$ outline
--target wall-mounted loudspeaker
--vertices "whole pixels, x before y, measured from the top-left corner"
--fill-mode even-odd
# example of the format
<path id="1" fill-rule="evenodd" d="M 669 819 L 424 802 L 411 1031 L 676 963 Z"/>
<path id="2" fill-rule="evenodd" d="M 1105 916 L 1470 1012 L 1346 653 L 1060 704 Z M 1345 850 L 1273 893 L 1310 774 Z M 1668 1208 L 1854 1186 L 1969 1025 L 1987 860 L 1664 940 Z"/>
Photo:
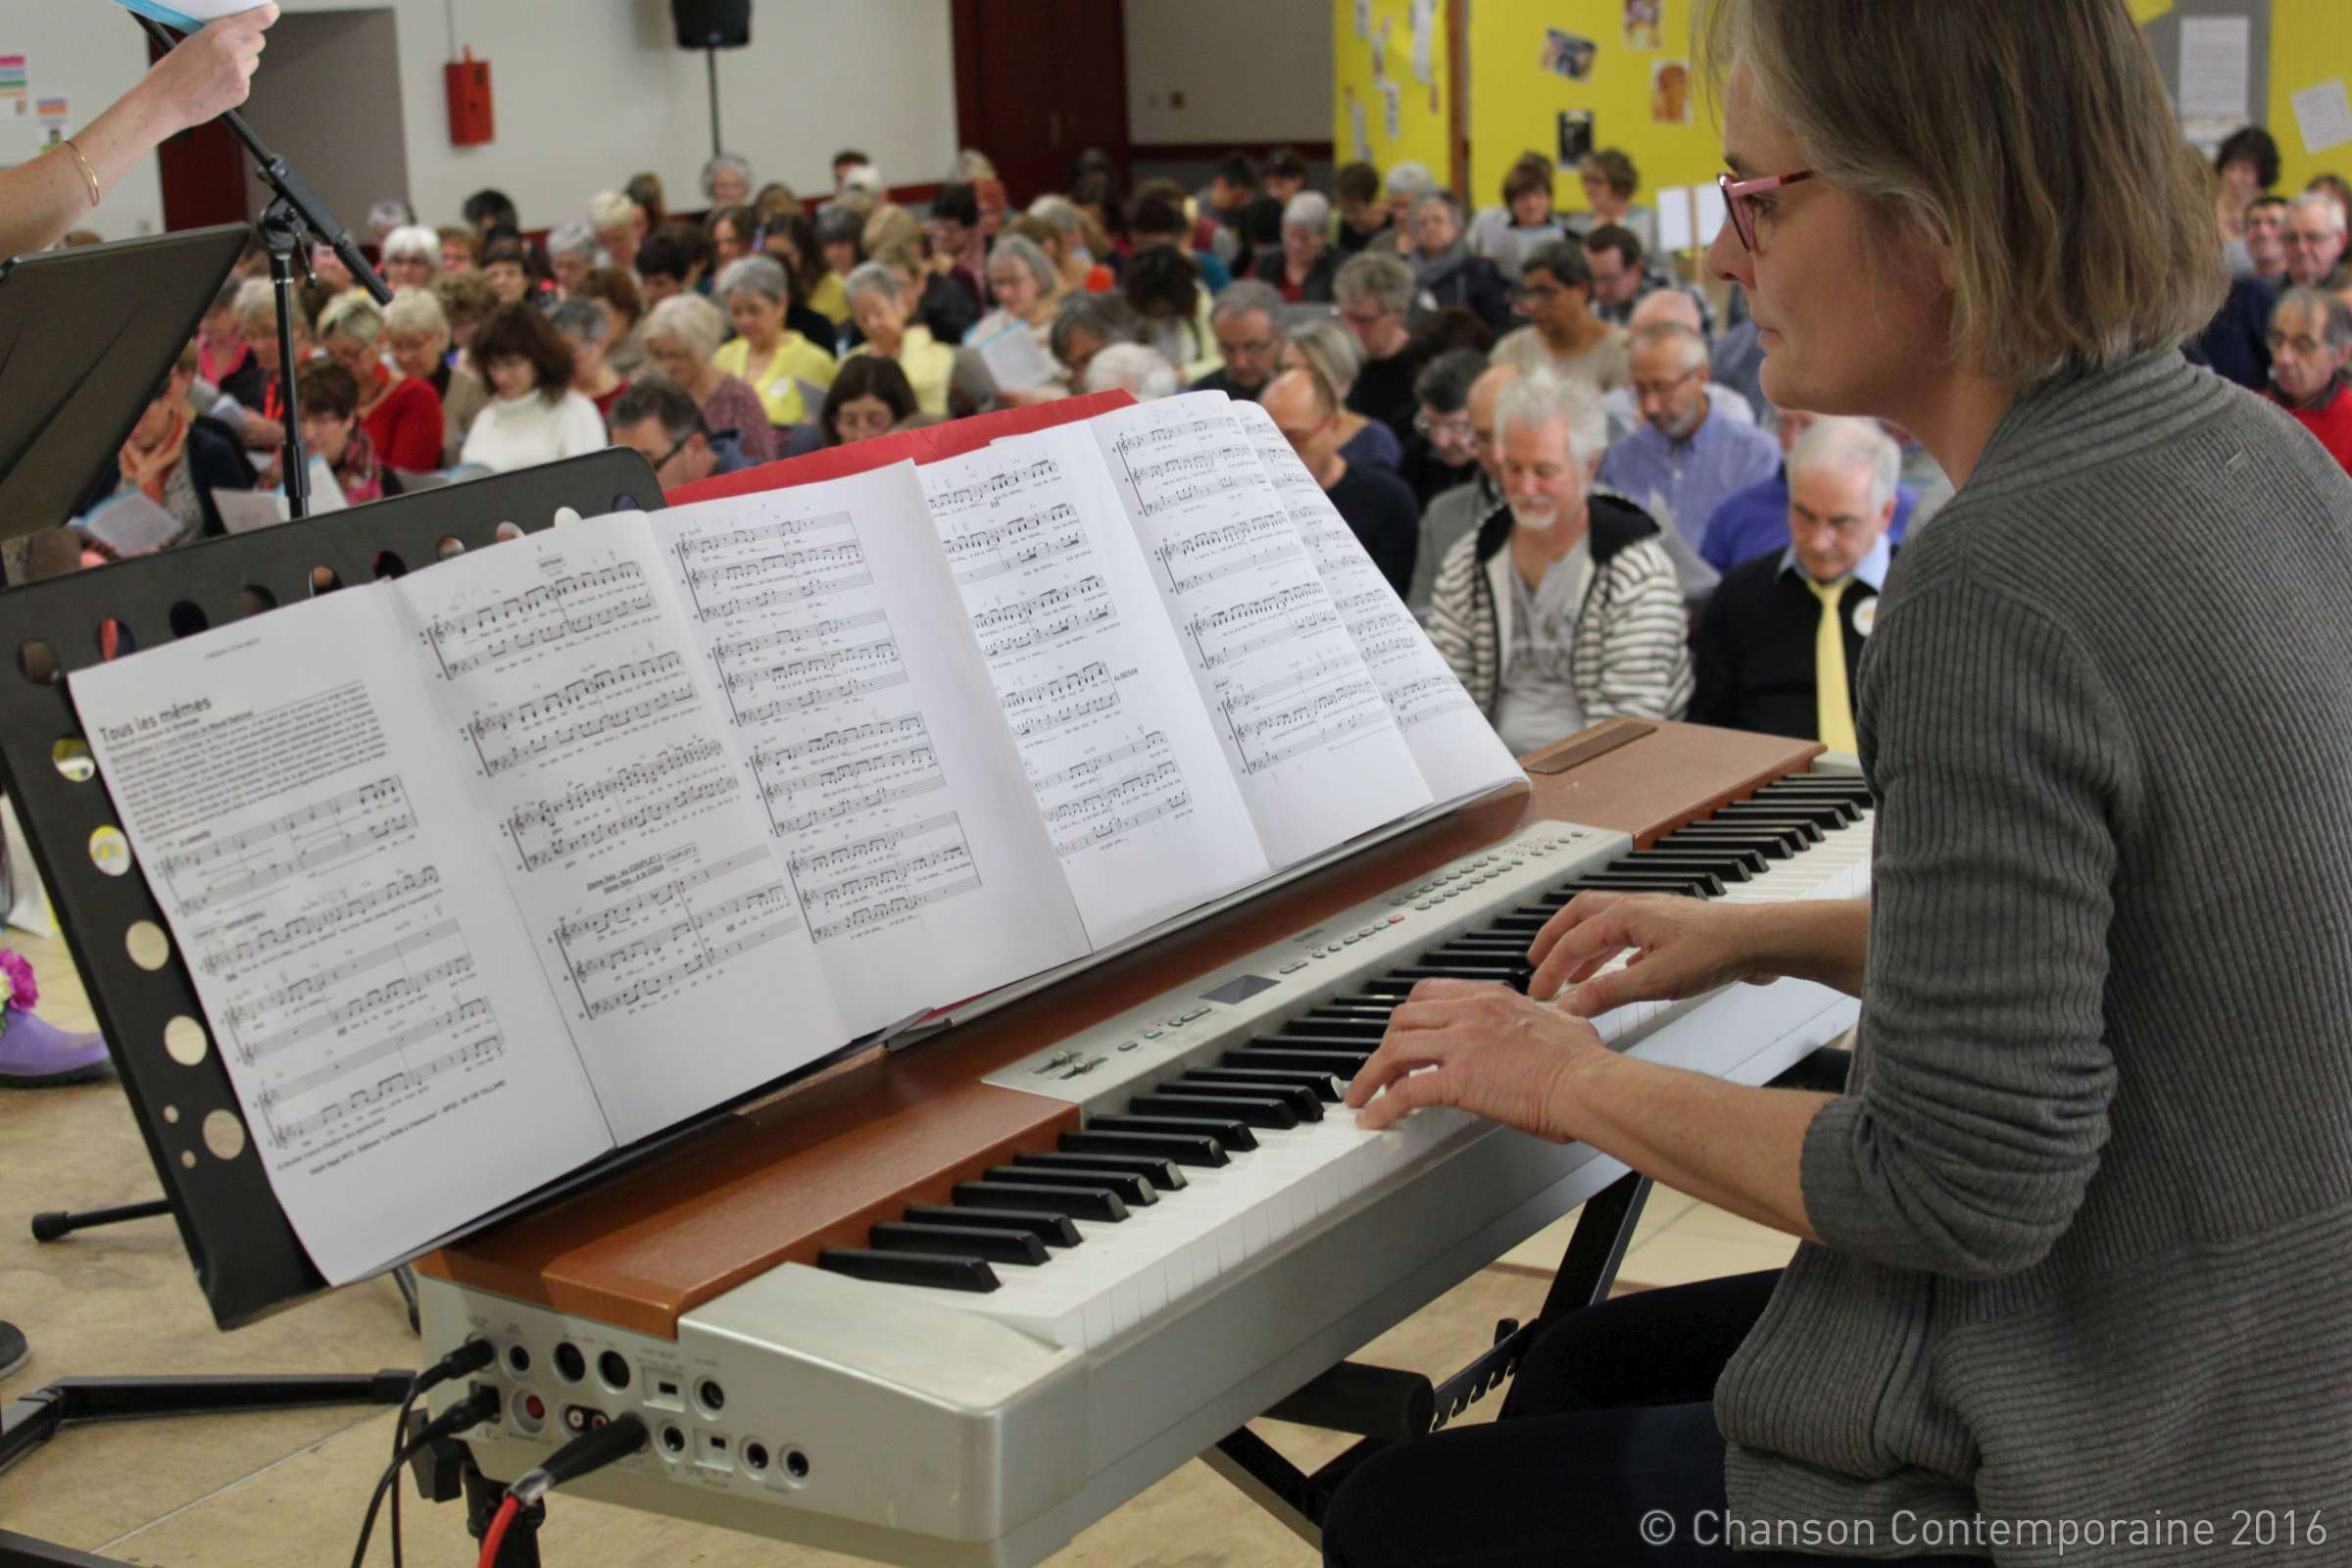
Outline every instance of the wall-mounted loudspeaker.
<path id="1" fill-rule="evenodd" d="M 695 50 L 745 47 L 751 42 L 751 0 L 670 0 L 679 48 Z"/>

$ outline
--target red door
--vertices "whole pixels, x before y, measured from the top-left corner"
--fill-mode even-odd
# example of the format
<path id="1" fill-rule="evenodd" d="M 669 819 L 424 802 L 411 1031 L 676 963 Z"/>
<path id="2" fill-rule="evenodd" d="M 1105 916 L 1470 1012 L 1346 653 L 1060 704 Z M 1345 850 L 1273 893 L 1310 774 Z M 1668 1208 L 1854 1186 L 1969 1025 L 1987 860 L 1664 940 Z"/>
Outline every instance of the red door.
<path id="1" fill-rule="evenodd" d="M 1074 158 L 1088 147 L 1102 148 L 1126 172 L 1129 138 L 1122 6 L 1102 0 L 953 0 L 959 144 L 987 152 L 1003 175 L 1016 209 L 1044 192 L 1066 190 Z"/>
<path id="2" fill-rule="evenodd" d="M 177 230 L 249 220 L 254 215 L 249 209 L 245 151 L 224 122 L 217 119 L 163 142 L 158 151 L 166 229 Z M 151 61 L 161 53 L 150 39 Z"/>

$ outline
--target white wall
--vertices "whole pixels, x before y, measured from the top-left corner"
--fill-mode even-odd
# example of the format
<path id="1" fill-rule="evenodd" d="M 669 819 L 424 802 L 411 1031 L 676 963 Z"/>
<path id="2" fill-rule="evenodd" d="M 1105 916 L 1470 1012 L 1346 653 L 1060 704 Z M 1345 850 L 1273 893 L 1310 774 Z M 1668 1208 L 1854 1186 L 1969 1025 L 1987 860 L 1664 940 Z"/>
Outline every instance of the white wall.
<path id="1" fill-rule="evenodd" d="M 661 174 L 675 207 L 700 208 L 699 173 L 710 148 L 705 56 L 676 49 L 664 0 L 387 0 L 396 17 L 412 201 L 426 223 L 455 222 L 466 195 L 493 184 L 514 196 L 532 228 L 584 214 L 588 198 L 645 169 Z M 851 5 L 773 0 L 755 9 L 752 46 L 719 54 L 720 99 L 727 149 L 752 159 L 757 180 L 781 178 L 800 190 L 830 188 L 829 154 L 842 144 L 863 147 L 894 185 L 941 179 L 956 151 L 949 0 L 861 0 Z M 0 47 L 24 40 L 35 93 L 69 92 L 79 123 L 130 85 L 144 66 L 144 39 L 130 21 L 109 6 L 57 0 L 14 7 Z M 491 63 L 499 138 L 483 148 L 451 146 L 442 68 L 463 45 Z M 115 189 L 91 224 L 112 239 L 162 227 L 161 187 L 151 159 Z M 287 12 L 372 9 L 332 0 L 279 0 Z M 0 139 L 0 163 L 29 154 L 29 134 L 21 150 Z M 304 148 L 281 144 L 274 149 L 302 168 Z M 358 227 L 366 210 L 337 213 Z"/>
<path id="2" fill-rule="evenodd" d="M 1330 140 L 1335 86 L 1331 0 L 1123 0 L 1131 136 L 1136 143 L 1323 142 Z"/>

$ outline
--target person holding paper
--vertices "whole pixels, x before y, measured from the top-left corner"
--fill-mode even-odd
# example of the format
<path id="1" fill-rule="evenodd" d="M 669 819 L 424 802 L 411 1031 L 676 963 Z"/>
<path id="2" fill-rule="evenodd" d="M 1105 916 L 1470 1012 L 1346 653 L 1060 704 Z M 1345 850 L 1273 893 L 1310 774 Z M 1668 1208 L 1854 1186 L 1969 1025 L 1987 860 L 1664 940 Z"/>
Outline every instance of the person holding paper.
<path id="1" fill-rule="evenodd" d="M 259 482 L 237 432 L 218 418 L 196 413 L 188 400 L 196 378 L 198 351 L 193 342 L 186 347 L 122 448 L 115 472 L 99 487 L 106 496 L 131 489 L 140 492 L 177 518 L 182 530 L 176 543 L 224 532 L 213 496 L 216 489 L 250 490 Z"/>
<path id="2" fill-rule="evenodd" d="M 1060 302 L 1067 292 L 1051 259 L 1035 241 L 1009 232 L 997 240 L 987 256 L 986 282 L 997 306 L 976 323 L 957 352 L 959 385 L 977 388 L 981 399 L 1003 408 L 1053 402 L 1069 395 L 1072 385 L 1065 368 L 1054 359 L 1051 346 L 1052 327 Z"/>
<path id="3" fill-rule="evenodd" d="M 28 161 L 0 171 L 0 257 L 35 252 L 52 246 L 103 200 L 104 193 L 162 142 L 244 103 L 278 7 L 267 3 L 200 28 L 149 69 L 139 82 L 86 127 Z"/>
<path id="4" fill-rule="evenodd" d="M 1787 1269 L 1648 1292 L 1571 1314 L 1531 1347 L 1500 1421 L 1396 1446 L 1354 1471 L 1324 1516 L 1326 1562 L 1356 1568 L 1582 1564 L 2059 1563 L 2087 1527 L 2109 1532 L 2080 1554 L 2106 1563 L 2225 1562 L 2230 1513 L 2352 1494 L 2341 1418 L 2352 1342 L 2339 1285 L 2352 1254 L 2343 1133 L 2352 1123 L 2345 932 L 2352 929 L 2352 478 L 2256 396 L 2181 360 L 2226 291 L 2207 168 L 2183 138 L 2157 61 L 2122 0 L 1713 0 L 1700 11 L 1700 77 L 1721 83 L 1728 213 L 1707 267 L 1747 289 L 1775 405 L 1894 422 L 1923 439 L 1958 491 L 1894 562 L 1859 676 L 1859 758 L 1877 804 L 1869 899 L 1737 908 L 1718 901 L 1580 896 L 1535 941 L 1528 988 L 1419 986 L 1348 1098 L 1374 1128 L 1418 1105 L 1467 1106 L 1604 1157 L 1798 1239 Z M 1841 1093 L 1744 1087 L 1605 1047 L 1586 1017 L 1786 976 L 1859 997 L 1862 1023 Z"/>

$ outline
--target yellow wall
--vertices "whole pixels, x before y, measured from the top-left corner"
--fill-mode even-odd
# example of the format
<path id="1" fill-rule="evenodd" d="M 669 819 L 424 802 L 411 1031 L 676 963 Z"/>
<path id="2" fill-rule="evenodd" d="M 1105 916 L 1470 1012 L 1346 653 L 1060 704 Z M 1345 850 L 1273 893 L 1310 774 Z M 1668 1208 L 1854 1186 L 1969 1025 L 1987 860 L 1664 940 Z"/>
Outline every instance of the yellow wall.
<path id="1" fill-rule="evenodd" d="M 1656 124 L 1651 112 L 1652 67 L 1662 60 L 1688 61 L 1691 22 L 1690 0 L 1664 0 L 1658 50 L 1632 47 L 1625 36 L 1623 0 L 1468 0 L 1469 203 L 1478 208 L 1500 201 L 1500 181 L 1514 160 L 1527 149 L 1556 152 L 1556 118 L 1562 110 L 1589 109 L 1594 113 L 1594 146 L 1622 148 L 1634 159 L 1642 177 L 1644 206 L 1655 189 L 1711 181 L 1721 167 L 1720 135 L 1694 92 L 1689 124 Z M 1558 28 L 1598 44 L 1590 78 L 1579 82 L 1542 69 L 1547 28 Z M 1576 171 L 1568 168 L 1555 177 L 1555 203 L 1564 212 L 1585 212 L 1587 205 Z"/>
<path id="2" fill-rule="evenodd" d="M 1630 47 L 1625 37 L 1623 0 L 1455 0 L 1468 6 L 1469 202 L 1474 208 L 1498 202 L 1501 177 L 1525 149 L 1553 150 L 1559 111 L 1588 108 L 1595 114 L 1595 145 L 1626 149 L 1641 171 L 1645 206 L 1651 191 L 1711 181 L 1721 167 L 1719 133 L 1695 92 L 1689 124 L 1656 124 L 1651 116 L 1651 73 L 1653 62 L 1688 59 L 1691 24 L 1690 0 L 1664 0 L 1658 51 Z M 2266 122 L 2283 151 L 2282 191 L 2299 191 L 2312 175 L 2329 169 L 2352 176 L 2352 145 L 2316 156 L 2306 154 L 2290 102 L 2293 92 L 2337 76 L 2352 84 L 2352 0 L 2272 0 L 2271 86 Z M 1574 81 L 1541 69 L 1545 31 L 1554 26 L 1598 43 L 1591 79 Z M 1369 78 L 1365 47 L 1352 39 L 1352 0 L 1339 0 L 1340 82 Z M 1584 211 L 1587 205 L 1574 170 L 1565 170 L 1555 179 L 1555 201 L 1563 212 Z M 2130 0 L 2133 14 L 2142 24 L 2173 9 L 2174 0 Z M 1444 180 L 1442 116 L 1426 152 L 1417 152 Z M 1374 0 L 1375 16 L 1395 10 L 1401 29 L 1402 0 Z M 1337 144 L 1343 161 L 1350 155 L 1344 104 Z"/>
<path id="3" fill-rule="evenodd" d="M 1430 80 L 1424 83 L 1415 74 L 1409 0 L 1335 0 L 1335 115 L 1333 140 L 1336 161 L 1343 164 L 1363 156 L 1356 139 L 1349 100 L 1359 106 L 1371 163 L 1384 172 L 1402 161 L 1426 164 L 1442 187 L 1451 179 L 1448 143 L 1449 37 L 1447 11 L 1457 0 L 1430 0 Z M 1373 40 L 1383 40 L 1384 76 L 1399 89 L 1398 136 L 1387 135 L 1385 100 L 1375 78 Z M 1369 37 L 1358 37 L 1355 24 L 1359 2 L 1370 12 Z"/>

